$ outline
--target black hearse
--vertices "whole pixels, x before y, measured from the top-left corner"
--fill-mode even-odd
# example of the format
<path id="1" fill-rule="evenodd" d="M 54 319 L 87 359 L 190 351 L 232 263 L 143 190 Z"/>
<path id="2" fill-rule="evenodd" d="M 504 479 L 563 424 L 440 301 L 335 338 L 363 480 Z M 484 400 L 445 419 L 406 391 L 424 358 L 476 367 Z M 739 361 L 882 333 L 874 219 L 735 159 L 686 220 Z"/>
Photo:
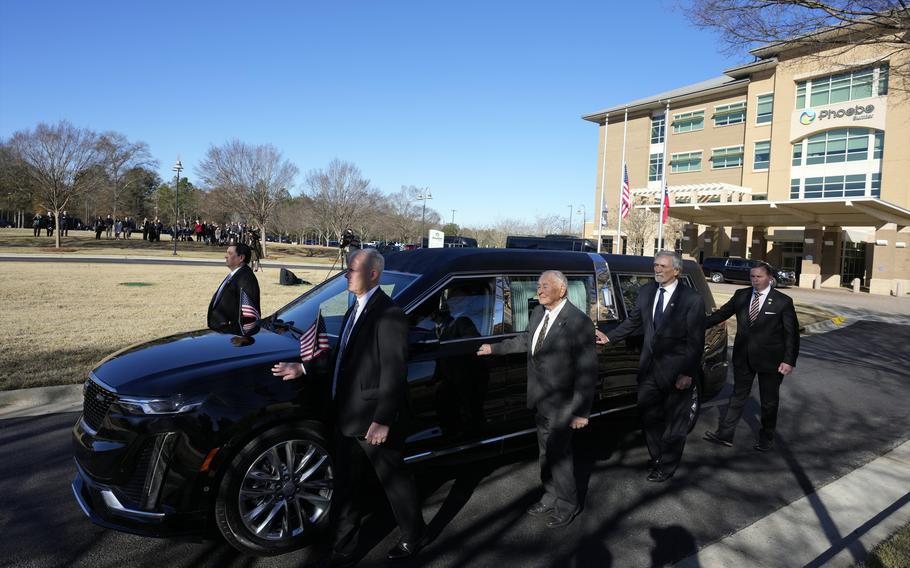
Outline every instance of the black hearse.
<path id="1" fill-rule="evenodd" d="M 333 464 L 325 430 L 329 379 L 316 376 L 285 382 L 271 376 L 272 363 L 299 357 L 297 328 L 309 327 L 321 310 L 333 343 L 337 338 L 341 318 L 352 300 L 341 275 L 323 282 L 263 321 L 255 336 L 241 337 L 205 330 L 181 334 L 135 346 L 112 355 L 94 368 L 84 386 L 84 409 L 72 432 L 77 474 L 71 487 L 79 504 L 92 521 L 106 527 L 151 536 L 220 534 L 241 552 L 262 555 L 282 553 L 303 546 L 327 521 L 333 490 Z M 535 444 L 533 416 L 525 407 L 525 355 L 478 357 L 474 356 L 479 344 L 498 342 L 526 329 L 530 309 L 535 305 L 536 281 L 543 269 L 560 269 L 569 278 L 569 300 L 587 312 L 600 329 L 608 331 L 627 316 L 641 285 L 653 279 L 652 258 L 589 253 L 462 248 L 422 250 L 389 254 L 380 285 L 404 308 L 410 320 L 409 403 L 414 418 L 408 439 L 408 461 L 469 459 L 482 452 L 501 452 L 519 444 Z M 600 371 L 592 418 L 634 407 L 640 338 L 598 347 Z M 707 330 L 703 374 L 697 380 L 692 409 L 721 390 L 726 374 L 726 330 L 721 326 Z M 716 307 L 699 267 L 687 260 L 680 281 L 702 293 L 708 313 Z M 473 326 L 447 324 L 468 317 Z"/>

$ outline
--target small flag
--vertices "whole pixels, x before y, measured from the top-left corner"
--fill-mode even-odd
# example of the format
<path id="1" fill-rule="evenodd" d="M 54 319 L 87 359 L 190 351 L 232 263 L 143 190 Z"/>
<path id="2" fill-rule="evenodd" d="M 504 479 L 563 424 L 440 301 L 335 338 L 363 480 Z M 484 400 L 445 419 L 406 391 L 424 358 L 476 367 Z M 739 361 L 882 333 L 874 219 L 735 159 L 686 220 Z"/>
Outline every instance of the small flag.
<path id="1" fill-rule="evenodd" d="M 241 301 L 240 312 L 241 330 L 245 333 L 250 331 L 256 327 L 260 318 L 260 314 L 244 290 L 241 290 Z M 243 324 L 244 319 L 253 320 Z"/>
<path id="2" fill-rule="evenodd" d="M 631 200 L 630 185 L 627 166 L 628 165 L 624 164 L 623 181 L 621 191 L 621 216 L 624 220 L 629 215 L 631 207 Z"/>
<path id="3" fill-rule="evenodd" d="M 666 223 L 669 213 L 670 205 L 668 189 L 665 185 L 663 193 L 662 206 L 661 223 L 664 224 Z"/>
<path id="4" fill-rule="evenodd" d="M 302 362 L 307 362 L 315 358 L 321 354 L 329 351 L 329 341 L 324 319 L 321 317 L 321 310 L 317 315 L 316 321 L 300 336 L 300 354 Z"/>

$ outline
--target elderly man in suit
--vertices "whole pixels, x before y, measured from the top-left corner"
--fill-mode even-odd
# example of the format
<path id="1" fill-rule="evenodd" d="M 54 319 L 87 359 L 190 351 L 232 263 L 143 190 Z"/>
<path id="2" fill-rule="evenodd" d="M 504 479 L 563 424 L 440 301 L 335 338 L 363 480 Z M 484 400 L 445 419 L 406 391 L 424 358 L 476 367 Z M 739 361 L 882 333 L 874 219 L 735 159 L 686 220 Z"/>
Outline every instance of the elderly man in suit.
<path id="1" fill-rule="evenodd" d="M 648 481 L 663 482 L 671 478 L 680 462 L 689 428 L 694 417 L 692 407 L 694 385 L 701 372 L 705 333 L 705 306 L 700 294 L 679 281 L 678 277 L 682 267 L 681 258 L 675 252 L 662 251 L 655 254 L 654 265 L 655 281 L 641 287 L 636 304 L 626 320 L 606 335 L 597 331 L 597 342 L 602 344 L 619 341 L 633 334 L 643 333 L 644 339 L 640 357 L 638 380 L 637 404 L 641 415 L 651 461 Z"/>
<path id="2" fill-rule="evenodd" d="M 336 525 L 330 562 L 333 567 L 354 564 L 361 517 L 362 490 L 366 485 L 366 468 L 372 467 L 383 487 L 401 532 L 399 541 L 387 554 L 389 561 L 412 557 L 419 551 L 426 529 L 420 508 L 414 479 L 404 462 L 403 448 L 405 439 L 408 327 L 405 314 L 378 285 L 384 266 L 384 257 L 374 249 L 354 250 L 349 257 L 346 275 L 349 291 L 357 298 L 343 318 L 339 342 L 336 348 L 333 378 L 331 390 L 335 413 L 336 498 L 333 503 Z M 288 381 L 308 372 L 301 363 L 278 363 L 272 368 L 273 374 Z"/>
<path id="3" fill-rule="evenodd" d="M 580 512 L 572 449 L 572 431 L 587 426 L 597 379 L 597 358 L 592 334 L 594 325 L 588 316 L 567 300 L 567 278 L 559 271 L 547 271 L 540 276 L 537 287 L 539 303 L 530 315 L 528 331 L 495 345 L 482 344 L 477 355 L 527 352 L 527 407 L 536 412 L 540 470 L 544 493 L 540 500 L 529 508 L 528 513 L 533 516 L 548 516 L 547 527 L 554 528 L 568 525 Z"/>
<path id="4" fill-rule="evenodd" d="M 799 326 L 792 298 L 771 287 L 771 267 L 764 262 L 750 269 L 751 288 L 738 289 L 731 299 L 705 321 L 707 326 L 717 325 L 735 315 L 737 320 L 737 330 L 733 349 L 734 390 L 728 406 L 721 414 L 717 430 L 705 432 L 705 440 L 732 448 L 734 431 L 741 417 L 745 403 L 749 397 L 756 374 L 758 378 L 761 407 L 761 429 L 754 449 L 764 453 L 772 448 L 779 404 L 779 390 L 784 376 L 790 374 L 795 366 L 799 348 Z"/>
<path id="5" fill-rule="evenodd" d="M 225 261 L 230 272 L 221 283 L 213 296 L 208 308 L 207 321 L 208 327 L 216 331 L 239 332 L 241 323 L 240 319 L 241 297 L 241 292 L 245 293 L 255 311 L 260 314 L 260 292 L 257 278 L 249 266 L 251 256 L 251 252 L 248 246 L 243 244 L 228 246 L 225 255 Z"/>

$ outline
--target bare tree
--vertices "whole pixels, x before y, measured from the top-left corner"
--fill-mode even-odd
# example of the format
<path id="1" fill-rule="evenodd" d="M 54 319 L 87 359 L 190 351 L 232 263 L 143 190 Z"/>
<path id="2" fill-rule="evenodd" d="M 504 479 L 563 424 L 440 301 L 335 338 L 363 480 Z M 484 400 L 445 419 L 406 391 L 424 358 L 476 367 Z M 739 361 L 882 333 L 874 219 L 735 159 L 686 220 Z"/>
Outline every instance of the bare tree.
<path id="1" fill-rule="evenodd" d="M 356 226 L 369 211 L 370 195 L 370 180 L 363 178 L 361 172 L 354 164 L 336 159 L 331 162 L 326 170 L 313 170 L 308 173 L 306 181 L 307 193 L 312 202 L 314 216 L 318 219 L 319 229 L 339 240 L 343 231 Z"/>
<path id="2" fill-rule="evenodd" d="M 115 132 L 107 132 L 100 135 L 99 142 L 99 148 L 104 157 L 104 169 L 108 179 L 112 210 L 112 217 L 117 218 L 122 195 L 133 185 L 143 181 L 140 177 L 128 176 L 129 172 L 136 168 L 154 168 L 158 166 L 158 162 L 151 157 L 147 144 L 143 142 L 130 142 L 123 134 Z"/>
<path id="3" fill-rule="evenodd" d="M 622 226 L 623 233 L 626 235 L 628 247 L 632 254 L 642 254 L 646 243 L 656 236 L 657 218 L 656 214 L 647 209 L 640 209 L 633 206 L 628 215 L 623 221 Z"/>
<path id="4" fill-rule="evenodd" d="M 906 79 L 910 78 L 910 7 L 905 0 L 837 0 L 827 1 L 805 0 L 680 0 L 679 7 L 696 27 L 718 31 L 726 53 L 739 53 L 762 44 L 777 43 L 805 52 L 806 56 L 824 58 L 828 65 L 833 64 L 832 55 L 844 53 L 862 45 L 875 46 L 881 54 L 880 60 L 891 60 L 890 77 L 905 79 L 891 83 L 892 88 L 906 92 L 910 84 Z"/>
<path id="5" fill-rule="evenodd" d="M 29 177 L 36 201 L 41 207 L 49 210 L 54 214 L 56 226 L 55 235 L 55 247 L 60 248 L 60 237 L 59 224 L 60 214 L 74 198 L 97 187 L 103 181 L 93 170 L 103 163 L 103 155 L 99 148 L 98 135 L 93 131 L 76 127 L 65 120 L 52 126 L 42 123 L 33 130 L 20 131 L 13 134 L 10 143 L 17 157 L 25 166 L 25 171 Z"/>
<path id="6" fill-rule="evenodd" d="M 222 189 L 227 200 L 236 211 L 261 230 L 262 255 L 266 257 L 266 228 L 278 204 L 289 196 L 289 190 L 294 184 L 298 168 L 284 157 L 273 145 L 252 146 L 235 139 L 220 146 L 211 146 L 203 160 L 197 168 L 197 174 L 209 187 Z"/>

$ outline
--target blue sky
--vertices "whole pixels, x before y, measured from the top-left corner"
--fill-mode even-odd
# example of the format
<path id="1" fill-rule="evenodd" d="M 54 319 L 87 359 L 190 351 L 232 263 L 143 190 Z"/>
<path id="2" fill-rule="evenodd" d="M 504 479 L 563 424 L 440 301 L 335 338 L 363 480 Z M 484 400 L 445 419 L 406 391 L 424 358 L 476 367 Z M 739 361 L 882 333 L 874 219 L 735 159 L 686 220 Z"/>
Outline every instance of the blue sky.
<path id="1" fill-rule="evenodd" d="M 179 154 L 192 182 L 195 167 L 209 146 L 237 138 L 252 144 L 272 143 L 301 169 L 297 191 L 302 190 L 305 173 L 337 158 L 355 163 L 376 187 L 390 193 L 405 185 L 429 187 L 434 197 L 428 204 L 449 220 L 454 208 L 456 224 L 478 225 L 509 217 L 532 219 L 539 214 L 564 214 L 585 204 L 590 219 L 596 178 L 597 126 L 580 119 L 580 115 L 715 76 L 744 59 L 721 56 L 714 36 L 692 28 L 670 1 L 609 2 L 451 1 L 152 2 L 1 0 L 0 5 L 0 137 L 61 118 L 99 131 L 114 130 L 148 143 L 166 178 Z"/>

